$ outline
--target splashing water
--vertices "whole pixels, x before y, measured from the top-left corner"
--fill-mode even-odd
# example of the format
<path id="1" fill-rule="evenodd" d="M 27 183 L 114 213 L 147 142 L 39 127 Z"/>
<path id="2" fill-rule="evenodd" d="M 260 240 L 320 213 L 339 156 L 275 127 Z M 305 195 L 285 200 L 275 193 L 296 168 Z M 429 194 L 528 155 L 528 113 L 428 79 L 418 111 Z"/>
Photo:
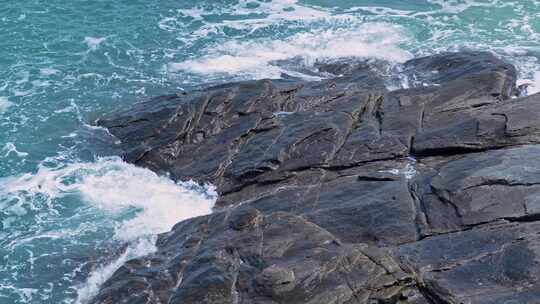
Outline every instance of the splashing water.
<path id="1" fill-rule="evenodd" d="M 213 206 L 213 198 L 216 194 L 212 187 L 200 188 L 198 192 L 193 189 L 198 186 L 194 182 L 176 183 L 165 177 L 160 177 L 151 171 L 128 164 L 116 157 L 110 157 L 101 159 L 91 163 L 74 163 L 61 168 L 49 168 L 41 165 L 36 173 L 3 179 L 0 188 L 3 197 L 7 197 L 24 204 L 37 196 L 44 196 L 50 206 L 54 208 L 52 200 L 72 194 L 80 195 L 81 199 L 95 207 L 111 213 L 119 213 L 129 207 L 133 207 L 141 209 L 135 218 L 124 222 L 117 227 L 114 237 L 124 241 L 135 239 L 143 235 L 153 235 L 168 231 L 176 223 L 187 218 L 208 214 Z M 205 198 L 201 193 L 207 194 Z"/>
<path id="2" fill-rule="evenodd" d="M 185 71 L 203 75 L 208 73 L 215 74 L 231 74 L 242 75 L 246 78 L 254 79 L 271 78 L 279 78 L 282 73 L 297 74 L 275 64 L 277 61 L 301 57 L 303 65 L 307 67 L 312 66 L 319 60 L 325 60 L 349 57 L 358 57 L 379 59 L 397 62 L 404 62 L 413 56 L 409 53 L 399 48 L 398 43 L 406 41 L 400 28 L 388 24 L 374 23 L 359 26 L 353 30 L 329 30 L 306 33 L 298 33 L 287 39 L 271 41 L 266 40 L 260 41 L 255 40 L 246 42 L 230 41 L 226 43 L 220 49 L 210 48 L 210 54 L 195 60 L 189 60 L 179 63 L 171 63 L 168 67 L 169 72 L 176 72 Z"/>
<path id="3" fill-rule="evenodd" d="M 98 268 L 91 272 L 86 282 L 79 287 L 77 291 L 77 298 L 75 302 L 77 304 L 82 304 L 91 300 L 98 292 L 100 287 L 106 280 L 112 276 L 115 271 L 131 258 L 143 256 L 155 252 L 156 248 L 154 244 L 156 240 L 153 238 L 142 238 L 128 247 L 126 249 L 118 258 L 108 264 Z"/>
<path id="4" fill-rule="evenodd" d="M 379 59 L 398 64 L 412 57 L 462 49 L 487 50 L 517 66 L 521 84 L 528 84 L 528 94 L 540 91 L 540 2 L 531 0 L 482 0 L 356 1 L 285 0 L 163 1 L 95 1 L 64 4 L 41 0 L 6 1 L 0 22 L 0 128 L 0 303 L 85 303 L 96 293 L 102 283 L 127 259 L 153 252 L 156 234 L 167 230 L 179 220 L 209 213 L 215 200 L 213 189 L 190 182 L 176 183 L 145 169 L 137 168 L 111 156 L 117 154 L 116 141 L 108 132 L 89 123 L 105 113 L 128 106 L 138 99 L 225 81 L 280 77 L 284 74 L 312 79 L 315 63 L 343 58 Z M 415 175 L 412 161 L 408 166 L 390 172 L 408 177 Z"/>
<path id="5" fill-rule="evenodd" d="M 0 182 L 0 202 L 4 214 L 2 226 L 11 230 L 11 235 L 4 238 L 3 243 L 8 259 L 23 251 L 34 256 L 38 254 L 44 264 L 50 262 L 49 255 L 62 254 L 62 245 L 66 240 L 83 247 L 90 245 L 80 237 L 97 237 L 111 234 L 115 244 L 128 244 L 118 257 L 102 266 L 93 267 L 86 282 L 72 286 L 72 292 L 77 293 L 78 303 L 83 303 L 91 298 L 97 291 L 99 286 L 120 266 L 129 259 L 154 252 L 155 235 L 170 230 L 175 223 L 185 219 L 210 213 L 215 201 L 216 193 L 211 186 L 202 187 L 192 182 L 176 183 L 166 177 L 161 177 L 148 170 L 128 164 L 116 157 L 106 157 L 87 163 L 74 163 L 51 167 L 45 162 L 39 166 L 37 172 L 4 178 Z M 72 217 L 64 217 L 65 223 L 58 223 L 50 228 L 47 224 L 48 218 L 68 213 L 69 209 Z M 82 262 L 76 262 L 74 277 L 86 265 Z M 83 202 L 77 206 L 65 205 L 74 199 Z M 10 274 L 15 278 L 27 275 L 22 271 Z M 0 273 L 8 274 L 10 267 L 8 262 L 8 267 L 0 268 Z M 28 227 L 25 222 L 36 222 L 38 227 Z M 87 216 L 91 224 L 81 220 Z M 28 300 L 24 293 L 20 300 Z M 37 243 L 41 244 L 39 248 L 33 245 Z M 24 220 L 30 216 L 32 220 Z"/>

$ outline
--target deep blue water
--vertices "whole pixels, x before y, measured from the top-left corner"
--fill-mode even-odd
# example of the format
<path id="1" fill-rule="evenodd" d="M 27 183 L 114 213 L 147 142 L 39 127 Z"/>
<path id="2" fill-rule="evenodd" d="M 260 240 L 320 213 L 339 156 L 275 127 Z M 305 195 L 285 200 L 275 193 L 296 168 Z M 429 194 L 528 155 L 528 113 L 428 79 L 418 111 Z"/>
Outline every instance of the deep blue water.
<path id="1" fill-rule="evenodd" d="M 121 0 L 74 1 L 45 0 L 0 0 L 0 304 L 23 303 L 85 303 L 102 283 L 125 259 L 152 252 L 155 234 L 168 230 L 176 221 L 210 212 L 214 199 L 211 189 L 187 183 L 177 184 L 144 169 L 136 168 L 110 156 L 115 154 L 115 140 L 103 129 L 92 127 L 92 122 L 101 115 L 148 97 L 234 79 L 277 78 L 283 73 L 308 78 L 314 62 L 347 57 L 373 58 L 399 63 L 416 56 L 461 49 L 488 50 L 518 66 L 521 82 L 531 82 L 530 93 L 540 89 L 540 2 L 530 0 L 487 1 L 467 0 L 296 1 L 292 0 L 215 1 Z"/>

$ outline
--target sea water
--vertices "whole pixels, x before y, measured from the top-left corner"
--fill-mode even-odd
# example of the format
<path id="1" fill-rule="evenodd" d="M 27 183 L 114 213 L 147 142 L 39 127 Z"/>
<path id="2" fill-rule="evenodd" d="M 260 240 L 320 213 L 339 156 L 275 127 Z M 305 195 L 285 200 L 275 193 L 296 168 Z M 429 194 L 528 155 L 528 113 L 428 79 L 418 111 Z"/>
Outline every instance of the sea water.
<path id="1" fill-rule="evenodd" d="M 117 0 L 84 1 L 34 0 L 0 0 L 0 304 L 23 303 L 85 303 L 96 293 L 102 283 L 126 260 L 153 252 L 156 235 L 169 229 L 180 220 L 210 213 L 217 195 L 211 186 L 186 181 L 177 183 L 144 169 L 127 164 L 117 157 L 117 141 L 106 130 L 93 126 L 92 122 L 101 115 L 130 106 L 134 102 L 154 96 L 232 80 L 278 78 L 285 74 L 310 80 L 315 63 L 345 58 L 384 60 L 396 65 L 416 56 L 467 49 L 489 51 L 517 66 L 521 83 L 530 83 L 529 94 L 540 90 L 540 2 L 529 0 L 339 0 L 335 1 L 257 0 L 221 1 Z"/>

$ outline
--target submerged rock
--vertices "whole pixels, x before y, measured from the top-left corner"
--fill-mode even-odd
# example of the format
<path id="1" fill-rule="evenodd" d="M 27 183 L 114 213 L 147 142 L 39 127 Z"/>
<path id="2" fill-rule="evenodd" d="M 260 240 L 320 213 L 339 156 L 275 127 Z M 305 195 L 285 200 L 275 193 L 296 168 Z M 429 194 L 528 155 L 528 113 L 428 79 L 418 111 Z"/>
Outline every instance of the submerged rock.
<path id="1" fill-rule="evenodd" d="M 540 251 L 538 242 L 540 211 L 540 122 L 540 95 L 515 99 L 515 68 L 484 52 L 440 54 L 412 60 L 403 65 L 414 87 L 392 91 L 385 88 L 385 80 L 367 64 L 319 66 L 319 70 L 337 77 L 315 82 L 296 80 L 263 80 L 226 84 L 192 92 L 155 98 L 97 121 L 120 140 L 125 160 L 179 180 L 192 179 L 215 184 L 220 195 L 214 214 L 180 222 L 169 232 L 159 236 L 156 253 L 127 262 L 106 282 L 92 303 L 485 303 L 537 303 Z"/>

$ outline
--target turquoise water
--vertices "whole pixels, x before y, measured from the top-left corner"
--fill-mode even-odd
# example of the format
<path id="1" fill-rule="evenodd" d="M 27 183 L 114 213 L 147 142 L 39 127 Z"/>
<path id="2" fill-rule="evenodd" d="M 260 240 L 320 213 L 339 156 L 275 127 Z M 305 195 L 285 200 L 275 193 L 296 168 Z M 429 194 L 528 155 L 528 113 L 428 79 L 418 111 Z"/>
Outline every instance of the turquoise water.
<path id="1" fill-rule="evenodd" d="M 76 1 L 0 0 L 0 228 L 0 303 L 85 303 L 109 275 L 126 259 L 151 252 L 156 234 L 168 230 L 176 221 L 210 212 L 215 196 L 210 186 L 199 186 L 189 182 L 178 184 L 115 158 L 115 140 L 105 130 L 91 126 L 92 122 L 101 115 L 148 97 L 234 79 L 276 78 L 284 73 L 309 79 L 315 62 L 347 57 L 376 58 L 398 64 L 412 57 L 450 50 L 471 49 L 491 51 L 518 66 L 520 82 L 531 82 L 530 92 L 540 91 L 540 3 L 536 1 L 446 1 L 440 0 L 312 1 L 192 1 L 122 0 Z"/>

